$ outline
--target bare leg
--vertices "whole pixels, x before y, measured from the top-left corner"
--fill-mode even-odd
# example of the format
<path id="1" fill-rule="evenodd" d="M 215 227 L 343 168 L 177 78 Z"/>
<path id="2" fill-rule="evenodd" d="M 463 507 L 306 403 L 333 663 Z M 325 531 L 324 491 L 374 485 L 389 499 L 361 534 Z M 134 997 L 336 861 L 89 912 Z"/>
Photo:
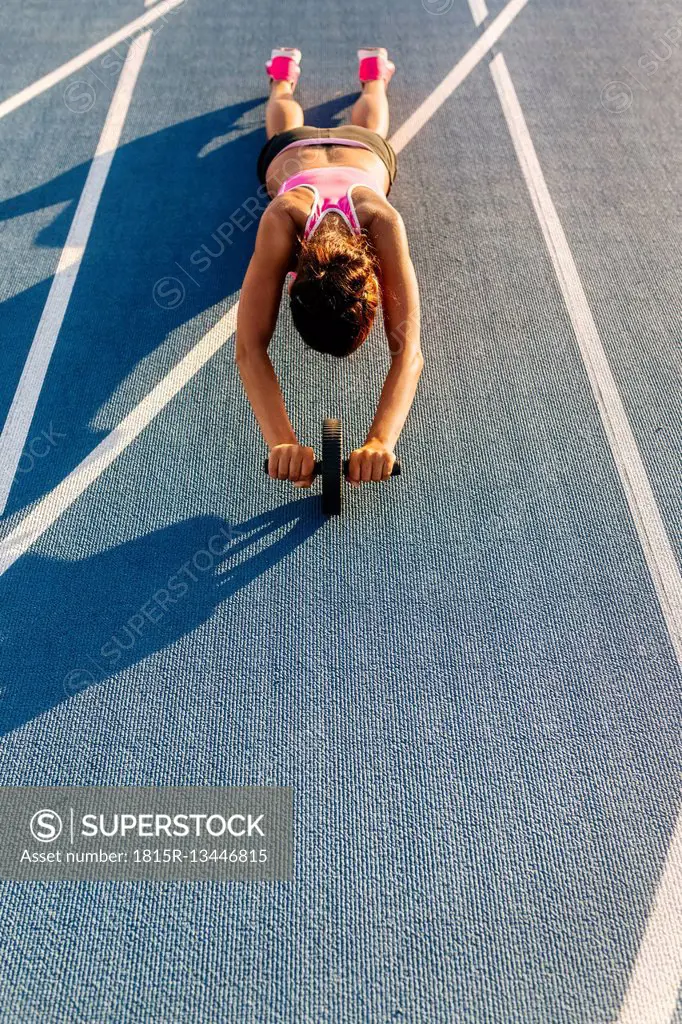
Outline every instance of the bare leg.
<path id="1" fill-rule="evenodd" d="M 352 111 L 351 120 L 354 125 L 366 127 L 386 138 L 388 134 L 389 122 L 389 108 L 386 93 L 386 85 L 383 79 L 364 83 L 362 93 L 354 105 Z"/>
<path id="2" fill-rule="evenodd" d="M 270 93 L 266 109 L 266 134 L 268 139 L 279 132 L 303 126 L 304 122 L 304 114 L 302 108 L 294 98 L 291 83 L 284 81 L 273 81 L 271 85 Z"/>

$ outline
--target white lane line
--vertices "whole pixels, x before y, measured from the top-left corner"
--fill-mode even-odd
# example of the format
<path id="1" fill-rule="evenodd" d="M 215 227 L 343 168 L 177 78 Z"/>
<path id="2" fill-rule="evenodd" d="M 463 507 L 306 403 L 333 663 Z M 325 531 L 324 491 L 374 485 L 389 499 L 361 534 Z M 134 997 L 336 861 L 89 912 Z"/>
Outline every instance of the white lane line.
<path id="1" fill-rule="evenodd" d="M 616 1024 L 671 1024 L 682 982 L 682 811 L 680 813 L 667 855 L 664 870 L 658 885 L 618 1019 Z"/>
<path id="2" fill-rule="evenodd" d="M 488 11 L 484 0 L 468 0 L 470 9 L 474 22 L 477 27 L 483 22 L 488 15 Z"/>
<path id="3" fill-rule="evenodd" d="M 526 4 L 528 0 L 512 0 L 481 34 L 476 42 L 454 67 L 440 84 L 401 126 L 390 140 L 394 149 L 398 152 L 405 147 L 423 126 L 485 56 Z"/>
<path id="4" fill-rule="evenodd" d="M 0 515 L 4 511 L 49 365 L 80 267 L 100 199 L 120 138 L 139 72 L 145 57 L 152 33 L 147 32 L 137 38 L 129 50 L 122 68 L 95 154 L 59 261 L 37 329 L 0 437 Z"/>
<path id="5" fill-rule="evenodd" d="M 572 324 L 589 381 L 677 659 L 682 669 L 682 576 L 631 427 L 577 271 L 568 243 L 547 187 L 516 93 L 501 53 L 490 62 L 491 73 L 518 158 Z M 675 1011 L 682 974 L 682 814 L 677 822 L 649 921 L 634 965 L 618 1024 L 669 1024 Z"/>
<path id="6" fill-rule="evenodd" d="M 31 510 L 0 544 L 0 576 L 12 565 L 106 469 L 138 436 L 171 400 L 226 342 L 236 330 L 237 301 L 229 310 L 123 420 L 66 478 Z"/>
<path id="7" fill-rule="evenodd" d="M 153 23 L 187 0 L 163 0 L 158 5 L 66 63 L 6 100 L 0 103 L 0 119 L 23 105 L 80 69 L 121 42 Z"/>
<path id="8" fill-rule="evenodd" d="M 607 437 L 678 660 L 682 667 L 682 576 L 655 499 L 643 462 L 564 233 L 546 184 L 530 135 L 502 54 L 498 54 L 490 63 L 491 72 L 519 161 L 558 280 Z"/>
<path id="9" fill-rule="evenodd" d="M 41 499 L 7 535 L 0 543 L 0 576 L 18 560 L 35 542 L 105 470 L 127 447 L 182 387 L 186 385 L 211 356 L 229 340 L 236 327 L 236 314 L 238 303 L 235 303 L 216 326 L 209 331 L 183 359 L 115 429 L 55 488 Z M 410 130 L 409 141 L 418 129 Z"/>

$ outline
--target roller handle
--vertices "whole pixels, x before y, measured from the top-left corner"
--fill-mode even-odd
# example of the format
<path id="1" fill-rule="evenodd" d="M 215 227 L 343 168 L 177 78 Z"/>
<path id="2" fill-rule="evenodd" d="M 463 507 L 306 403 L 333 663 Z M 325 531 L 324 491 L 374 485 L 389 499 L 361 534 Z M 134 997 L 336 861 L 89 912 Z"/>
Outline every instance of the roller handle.
<path id="1" fill-rule="evenodd" d="M 396 460 L 392 468 L 391 476 L 396 477 L 401 475 L 401 467 L 400 462 Z M 349 468 L 349 460 L 344 460 L 342 464 L 344 477 L 347 477 Z M 318 471 L 318 465 L 320 473 L 322 470 L 322 463 L 316 463 L 316 474 Z"/>
<path id="2" fill-rule="evenodd" d="M 401 467 L 400 462 L 396 460 L 393 466 L 391 476 L 396 477 L 401 475 Z M 314 476 L 320 475 L 322 472 L 322 461 L 315 461 Z M 349 460 L 344 460 L 342 465 L 344 478 L 348 475 L 349 464 Z M 269 471 L 269 459 L 265 458 L 263 466 L 266 475 Z"/>

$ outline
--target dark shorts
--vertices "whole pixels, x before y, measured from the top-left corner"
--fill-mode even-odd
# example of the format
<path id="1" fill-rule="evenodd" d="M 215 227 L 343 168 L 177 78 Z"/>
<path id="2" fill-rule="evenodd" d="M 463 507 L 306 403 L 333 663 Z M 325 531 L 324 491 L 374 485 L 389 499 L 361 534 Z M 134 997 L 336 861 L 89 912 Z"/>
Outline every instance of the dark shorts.
<path id="1" fill-rule="evenodd" d="M 266 142 L 259 155 L 257 166 L 259 180 L 265 185 L 267 169 L 276 156 L 291 143 L 301 140 L 315 138 L 344 138 L 362 143 L 380 158 L 386 167 L 389 175 L 389 191 L 395 179 L 397 168 L 397 157 L 391 145 L 381 136 L 367 128 L 351 125 L 330 128 L 320 128 L 305 126 L 278 133 Z"/>

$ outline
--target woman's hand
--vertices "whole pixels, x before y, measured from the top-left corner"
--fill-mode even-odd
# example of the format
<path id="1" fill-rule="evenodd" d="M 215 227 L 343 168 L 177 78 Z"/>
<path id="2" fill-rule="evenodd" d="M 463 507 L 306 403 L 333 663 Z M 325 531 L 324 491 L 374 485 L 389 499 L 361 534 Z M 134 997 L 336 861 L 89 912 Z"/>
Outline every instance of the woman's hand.
<path id="1" fill-rule="evenodd" d="M 356 487 L 365 482 L 378 482 L 389 479 L 396 459 L 393 451 L 382 442 L 377 440 L 369 440 L 361 447 L 352 452 L 349 459 L 348 482 Z"/>
<path id="2" fill-rule="evenodd" d="M 294 443 L 278 444 L 272 448 L 269 455 L 268 468 L 269 476 L 275 479 L 288 480 L 298 487 L 310 487 L 313 481 L 315 461 L 313 448 Z"/>

